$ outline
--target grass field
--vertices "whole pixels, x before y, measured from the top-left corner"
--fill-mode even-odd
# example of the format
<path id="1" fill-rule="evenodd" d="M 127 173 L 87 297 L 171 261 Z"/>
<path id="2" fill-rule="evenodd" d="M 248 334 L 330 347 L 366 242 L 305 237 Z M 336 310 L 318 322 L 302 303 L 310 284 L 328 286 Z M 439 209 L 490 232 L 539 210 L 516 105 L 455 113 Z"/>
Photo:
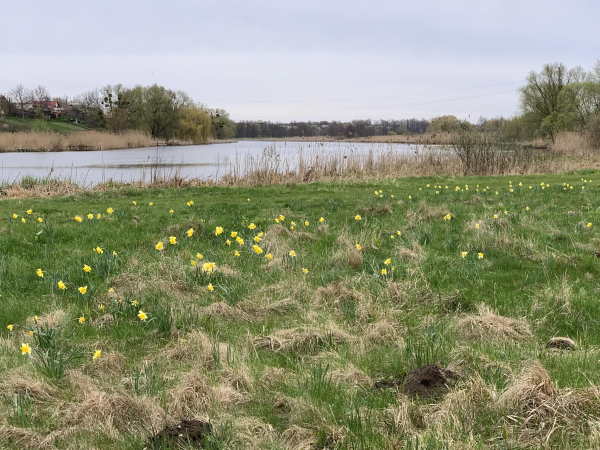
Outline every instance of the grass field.
<path id="1" fill-rule="evenodd" d="M 15 117 L 5 117 L 0 123 L 0 125 L 4 125 L 5 128 L 9 128 L 13 132 L 24 132 L 28 131 L 43 132 L 54 132 L 66 135 L 87 130 L 85 126 L 68 122 L 66 119 L 42 120 L 26 119 Z"/>
<path id="2" fill-rule="evenodd" d="M 126 189 L 41 199 L 15 199 L 0 201 L 0 448 L 57 449 L 227 448 L 285 449 L 340 448 L 457 449 L 598 448 L 600 439 L 600 309 L 599 294 L 600 218 L 599 171 L 587 171 L 545 176 L 392 179 L 370 183 L 319 183 L 249 188 Z M 149 437 L 184 419 L 209 422 L 201 444 Z M 421 383 L 422 394 L 408 393 L 409 372 L 430 363 L 450 371 L 443 384 Z M 572 338 L 577 350 L 548 349 L 545 344 L 555 336 Z"/>

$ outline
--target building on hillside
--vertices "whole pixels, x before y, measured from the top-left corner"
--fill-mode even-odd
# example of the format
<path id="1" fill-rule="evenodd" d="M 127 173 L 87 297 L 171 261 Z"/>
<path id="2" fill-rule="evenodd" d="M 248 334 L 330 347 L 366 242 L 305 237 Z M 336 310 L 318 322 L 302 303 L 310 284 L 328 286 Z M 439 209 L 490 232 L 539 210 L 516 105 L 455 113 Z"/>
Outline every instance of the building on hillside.
<path id="1" fill-rule="evenodd" d="M 40 117 L 40 115 L 47 119 L 53 119 L 58 118 L 62 116 L 64 112 L 64 108 L 56 101 L 33 101 L 26 105 L 24 109 L 27 116 L 31 118 Z"/>

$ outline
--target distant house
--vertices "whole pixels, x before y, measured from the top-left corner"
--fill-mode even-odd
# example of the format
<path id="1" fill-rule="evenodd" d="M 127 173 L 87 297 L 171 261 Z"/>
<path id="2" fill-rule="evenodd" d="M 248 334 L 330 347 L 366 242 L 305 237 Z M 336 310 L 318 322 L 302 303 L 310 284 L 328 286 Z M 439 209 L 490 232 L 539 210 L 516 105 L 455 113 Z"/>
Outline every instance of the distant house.
<path id="1" fill-rule="evenodd" d="M 33 101 L 26 105 L 24 109 L 28 117 L 35 117 L 41 114 L 47 119 L 51 119 L 58 118 L 62 116 L 64 112 L 64 108 L 56 101 Z"/>

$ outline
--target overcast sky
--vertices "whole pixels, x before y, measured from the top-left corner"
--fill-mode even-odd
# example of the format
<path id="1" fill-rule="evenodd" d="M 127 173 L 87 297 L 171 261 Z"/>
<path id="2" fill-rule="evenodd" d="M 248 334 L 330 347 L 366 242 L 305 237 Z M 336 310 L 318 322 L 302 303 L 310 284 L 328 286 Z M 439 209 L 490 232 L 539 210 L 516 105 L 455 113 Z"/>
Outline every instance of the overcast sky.
<path id="1" fill-rule="evenodd" d="M 55 95 L 72 95 L 107 84 L 146 85 L 156 83 L 185 92 L 210 107 L 226 108 L 234 120 L 259 119 L 271 121 L 428 118 L 447 113 L 475 121 L 480 116 L 513 115 L 518 109 L 517 90 L 530 70 L 539 70 L 544 63 L 557 61 L 590 69 L 600 57 L 599 0 L 484 0 L 422 1 L 386 0 L 220 1 L 180 0 L 158 1 L 146 0 L 24 1 L 0 0 L 0 14 L 3 18 L 0 40 L 0 93 L 20 83 L 32 88 L 41 83 Z"/>

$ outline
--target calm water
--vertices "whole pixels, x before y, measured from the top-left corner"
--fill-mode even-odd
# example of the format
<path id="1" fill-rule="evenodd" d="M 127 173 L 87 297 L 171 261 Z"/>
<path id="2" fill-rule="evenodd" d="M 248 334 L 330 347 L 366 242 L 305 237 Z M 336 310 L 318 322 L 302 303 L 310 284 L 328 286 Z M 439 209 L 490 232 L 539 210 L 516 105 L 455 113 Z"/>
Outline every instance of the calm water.
<path id="1" fill-rule="evenodd" d="M 326 143 L 300 142 L 239 141 L 234 143 L 171 147 L 126 149 L 122 150 L 75 152 L 9 153 L 0 153 L 0 179 L 2 183 L 14 183 L 26 175 L 44 178 L 50 174 L 54 178 L 68 179 L 83 185 L 91 185 L 109 180 L 122 181 L 138 181 L 143 178 L 149 181 L 153 174 L 168 175 L 176 172 L 187 178 L 219 178 L 229 170 L 229 162 L 247 155 L 260 155 L 268 148 L 275 149 L 274 153 L 287 156 L 292 159 L 301 152 L 322 154 L 379 151 L 391 151 L 403 153 L 414 151 L 414 147 L 406 144 L 383 144 L 330 142 Z"/>

